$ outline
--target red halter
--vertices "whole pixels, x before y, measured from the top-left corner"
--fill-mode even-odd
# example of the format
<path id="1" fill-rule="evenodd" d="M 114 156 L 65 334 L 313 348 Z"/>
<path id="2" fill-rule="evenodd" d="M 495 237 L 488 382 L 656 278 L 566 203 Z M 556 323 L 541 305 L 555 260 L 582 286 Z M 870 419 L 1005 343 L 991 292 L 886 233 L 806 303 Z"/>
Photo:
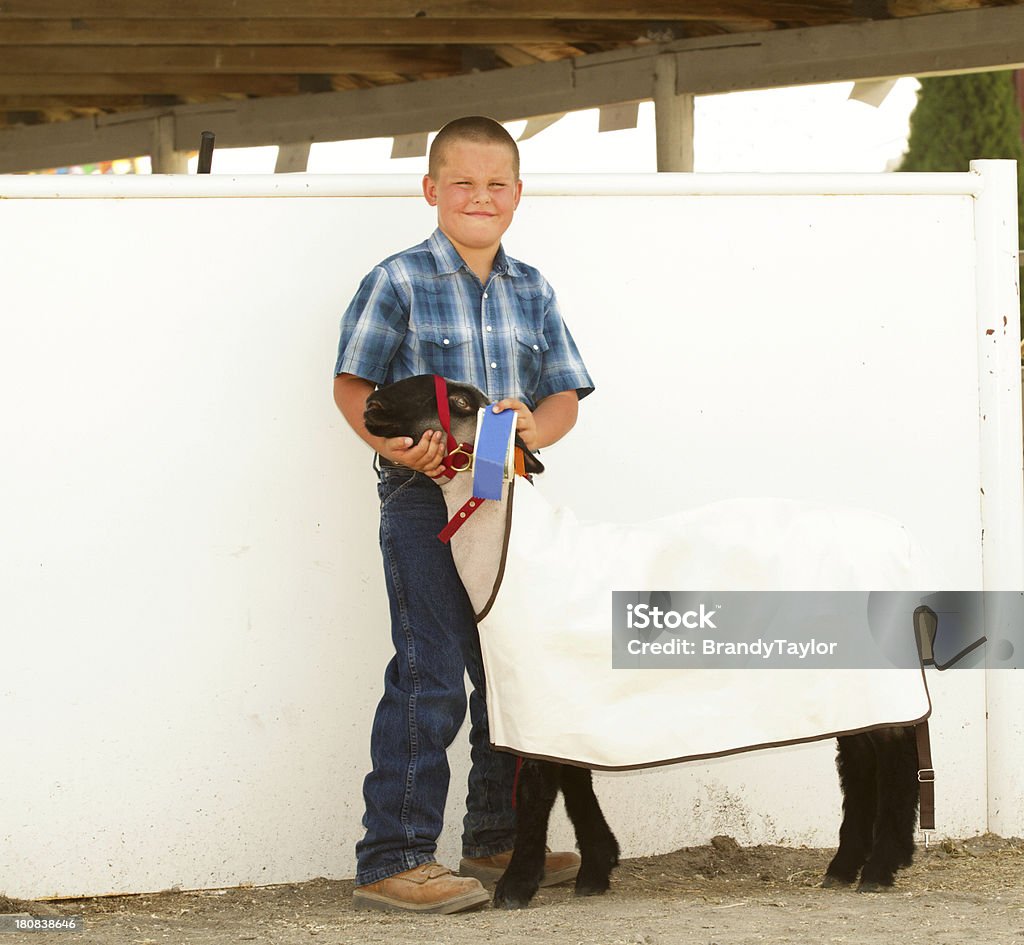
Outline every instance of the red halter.
<path id="1" fill-rule="evenodd" d="M 468 470 L 471 466 L 473 448 L 472 444 L 462 443 L 457 443 L 451 432 L 450 425 L 450 409 L 447 390 L 447 384 L 445 378 L 439 375 L 434 375 L 434 381 L 435 393 L 439 422 L 446 436 L 446 454 L 442 461 L 442 475 L 449 479 L 453 478 L 456 473 Z M 458 463 L 452 457 L 461 457 Z"/>
<path id="2" fill-rule="evenodd" d="M 446 435 L 446 454 L 442 462 L 442 470 L 441 475 L 450 480 L 459 472 L 468 471 L 472 466 L 473 444 L 457 443 L 451 432 L 450 425 L 450 412 L 446 380 L 441 375 L 434 375 L 434 382 L 439 422 Z M 473 495 L 462 507 L 437 536 L 442 542 L 447 543 L 468 517 L 487 500 Z M 521 451 L 516 447 L 516 474 L 525 476 Z M 453 457 L 461 457 L 460 462 L 456 463 Z"/>

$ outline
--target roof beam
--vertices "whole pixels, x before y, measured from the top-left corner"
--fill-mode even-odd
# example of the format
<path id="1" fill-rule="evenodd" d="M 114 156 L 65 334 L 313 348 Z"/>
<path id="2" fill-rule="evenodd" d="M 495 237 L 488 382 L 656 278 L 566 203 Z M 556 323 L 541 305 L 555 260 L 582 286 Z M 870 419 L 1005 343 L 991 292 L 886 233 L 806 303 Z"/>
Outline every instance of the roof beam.
<path id="1" fill-rule="evenodd" d="M 798 30 L 781 30 L 766 34 L 687 41 L 687 52 L 679 56 L 677 76 L 678 90 L 702 94 L 854 80 L 871 80 L 1024 67 L 1024 5 Z"/>
<path id="2" fill-rule="evenodd" d="M 175 107 L 175 148 L 194 148 L 202 130 L 215 130 L 220 147 L 280 144 L 411 134 L 432 130 L 458 115 L 484 113 L 510 120 L 654 97 L 657 56 L 670 55 L 676 62 L 676 92 L 702 94 L 754 88 L 1024 66 L 1024 4 L 1015 6 L 844 26 L 733 35 L 636 47 L 536 65 L 353 91 Z M 0 171 L 22 170 L 64 163 L 82 163 L 140 154 L 128 127 L 149 120 L 145 114 L 125 113 L 38 127 L 13 128 L 0 132 Z"/>
<path id="3" fill-rule="evenodd" d="M 106 124 L 99 117 L 10 129 L 0 132 L 0 172 L 36 170 L 127 157 L 132 157 L 151 153 L 154 140 L 154 115 L 147 120 L 139 118 L 132 122 L 113 125 Z M 141 117 L 145 112 L 131 113 Z"/>
<path id="4" fill-rule="evenodd" d="M 628 3 L 610 2 L 598 3 L 593 0 L 518 0 L 513 4 L 487 0 L 356 0 L 292 0 L 287 6 L 288 17 L 331 17 L 417 19 L 447 18 L 492 19 L 496 16 L 520 19 L 602 19 L 673 20 L 685 13 L 685 19 L 717 21 L 763 19 L 765 6 L 762 0 L 634 0 Z M 237 19 L 243 12 L 246 18 L 280 18 L 283 9 L 280 0 L 229 0 L 139 0 L 3 0 L 0 18 L 165 18 L 189 19 L 218 18 Z M 772 19 L 812 23 L 855 18 L 853 0 L 781 0 L 772 3 Z"/>
<path id="5" fill-rule="evenodd" d="M 978 8 L 985 6 L 995 6 L 1000 4 L 991 0 L 887 0 L 888 11 L 891 16 L 898 17 L 933 14 L 939 12 L 947 12 Z"/>
<path id="6" fill-rule="evenodd" d="M 0 95 L 14 96 L 103 95 L 141 94 L 195 96 L 210 96 L 232 94 L 273 95 L 298 94 L 309 89 L 303 88 L 303 76 L 234 74 L 209 75 L 199 73 L 192 75 L 170 74 L 78 74 L 14 75 L 0 71 Z"/>
<path id="7" fill-rule="evenodd" d="M 649 21 L 626 19 L 622 21 L 604 20 L 493 18 L 469 19 L 437 18 L 388 19 L 374 18 L 214 18 L 192 19 L 170 18 L 138 19 L 83 18 L 69 19 L 5 19 L 0 13 L 0 46 L 163 45 L 255 45 L 476 44 L 561 43 L 584 42 L 628 42 L 673 32 L 680 37 L 687 36 L 688 20 L 658 21 L 654 29 L 649 28 Z M 765 19 L 763 28 L 771 28 L 771 21 Z"/>
<path id="8" fill-rule="evenodd" d="M 400 73 L 442 72 L 457 73 L 463 68 L 459 48 L 400 46 L 184 46 L 9 46 L 0 48 L 0 62 L 4 71 L 13 74 L 100 74 L 170 72 L 219 74 Z"/>
<path id="9" fill-rule="evenodd" d="M 71 94 L 49 95 L 7 95 L 0 93 L 0 112 L 11 110 L 56 110 L 60 111 L 79 110 L 99 111 L 130 108 L 137 109 L 148 108 L 158 103 L 146 100 L 151 96 L 143 95 L 107 95 Z"/>

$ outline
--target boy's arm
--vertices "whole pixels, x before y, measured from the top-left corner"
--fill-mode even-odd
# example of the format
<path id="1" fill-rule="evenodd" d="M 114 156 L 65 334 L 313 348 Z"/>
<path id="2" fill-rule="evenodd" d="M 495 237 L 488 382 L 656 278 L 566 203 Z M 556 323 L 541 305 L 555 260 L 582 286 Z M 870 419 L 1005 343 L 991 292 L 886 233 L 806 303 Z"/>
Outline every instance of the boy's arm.
<path id="1" fill-rule="evenodd" d="M 445 448 L 444 436 L 441 431 L 426 431 L 417 445 L 408 437 L 383 438 L 372 435 L 366 429 L 363 418 L 366 401 L 375 388 L 374 383 L 355 375 L 342 373 L 335 377 L 334 386 L 335 403 L 353 430 L 381 456 L 435 477 L 440 470 Z"/>
<path id="2" fill-rule="evenodd" d="M 548 396 L 539 401 L 532 413 L 526 404 L 513 398 L 507 398 L 495 404 L 495 412 L 500 412 L 505 409 L 514 409 L 517 413 L 516 431 L 530 450 L 537 450 L 551 445 L 559 440 L 572 429 L 577 420 L 579 399 L 575 389 L 559 392 Z"/>

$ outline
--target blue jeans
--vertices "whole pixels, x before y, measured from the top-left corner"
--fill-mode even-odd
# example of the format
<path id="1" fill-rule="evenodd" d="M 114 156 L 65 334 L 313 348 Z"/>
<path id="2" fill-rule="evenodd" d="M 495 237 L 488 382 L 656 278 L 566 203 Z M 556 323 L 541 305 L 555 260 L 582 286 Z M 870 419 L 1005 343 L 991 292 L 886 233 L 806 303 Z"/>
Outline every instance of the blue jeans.
<path id="1" fill-rule="evenodd" d="M 467 706 L 465 676 L 467 670 L 473 689 L 469 702 L 471 722 L 471 767 L 463 836 L 463 857 L 487 856 L 512 849 L 515 823 L 513 792 L 516 757 L 490 748 L 486 713 L 484 676 L 476 623 L 470 601 L 456 571 L 449 548 L 436 537 L 448 520 L 441 489 L 424 475 L 408 469 L 383 466 L 379 469 L 380 535 L 395 652 L 385 672 L 384 692 L 375 714 L 371 735 L 372 770 L 364 782 L 365 836 L 357 845 L 357 885 L 367 884 L 435 860 L 436 842 L 441 831 L 450 775 L 446 752 L 464 721 Z"/>

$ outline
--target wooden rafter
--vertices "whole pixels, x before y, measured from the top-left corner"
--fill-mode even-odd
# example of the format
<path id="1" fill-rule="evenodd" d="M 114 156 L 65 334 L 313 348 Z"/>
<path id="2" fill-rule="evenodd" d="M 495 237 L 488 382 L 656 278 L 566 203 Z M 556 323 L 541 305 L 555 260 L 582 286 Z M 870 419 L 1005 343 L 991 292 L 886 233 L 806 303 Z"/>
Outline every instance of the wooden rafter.
<path id="1" fill-rule="evenodd" d="M 142 74 L 146 73 L 213 74 L 243 73 L 250 74 L 368 73 L 379 72 L 414 73 L 426 71 L 457 73 L 462 69 L 460 50 L 452 47 L 392 46 L 181 46 L 135 47 L 111 46 L 69 47 L 62 46 L 30 47 L 0 47 L 0 62 L 4 71 L 14 74 Z"/>
<path id="2" fill-rule="evenodd" d="M 616 20 L 527 19 L 521 18 L 483 19 L 426 18 L 408 19 L 309 17 L 233 19 L 219 18 L 184 19 L 180 18 L 128 19 L 95 18 L 57 19 L 11 19 L 0 14 L 0 46 L 50 46 L 257 45 L 365 45 L 395 44 L 416 45 L 447 44 L 505 44 L 644 41 L 673 30 L 679 37 L 686 35 L 693 22 L 685 19 L 652 23 L 630 19 Z M 765 28 L 770 28 L 772 21 L 762 20 Z"/>
<path id="3" fill-rule="evenodd" d="M 236 93 L 240 91 L 255 95 L 274 95 L 297 94 L 314 90 L 303 87 L 303 77 L 295 75 L 254 75 L 250 74 L 224 75 L 197 74 L 187 75 L 160 73 L 132 74 L 60 74 L 32 75 L 0 73 L 0 95 L 117 95 L 121 94 L 212 95 Z"/>
<path id="4" fill-rule="evenodd" d="M 637 0 L 621 3 L 616 0 L 507 0 L 372 0 L 293 0 L 287 6 L 288 17 L 331 17 L 377 19 L 419 19 L 442 18 L 489 19 L 501 18 L 540 19 L 670 20 L 683 18 L 693 20 L 767 19 L 828 23 L 857 19 L 854 0 L 669 0 Z M 283 12 L 280 0 L 207 0 L 69 0 L 4 0 L 0 18 L 98 18 L 137 19 L 159 18 L 180 19 L 221 18 L 279 18 Z"/>
<path id="5" fill-rule="evenodd" d="M 515 0 L 273 0 L 0 0 L 0 156 L 16 125 L 60 121 L 87 115 L 105 118 L 146 109 L 292 96 L 324 104 L 311 93 L 363 92 L 461 77 L 476 85 L 490 76 L 561 63 L 621 61 L 624 66 L 653 49 L 694 50 L 680 65 L 680 90 L 697 93 L 827 80 L 846 75 L 886 73 L 904 41 L 895 40 L 896 51 L 874 49 L 871 27 L 928 21 L 945 24 L 960 16 L 999 17 L 998 7 L 1024 7 L 1024 0 Z M 1024 62 L 1024 31 L 991 40 L 939 27 L 934 57 L 919 50 L 905 57 L 908 72 L 929 73 Z M 564 112 L 587 73 L 555 70 L 552 75 L 571 77 L 570 94 L 560 87 L 532 91 L 539 108 Z M 433 115 L 434 88 L 409 96 Z M 515 75 L 494 85 L 516 91 L 522 84 Z M 617 96 L 623 87 L 612 79 L 602 95 Z M 819 35 L 829 38 L 824 62 L 818 53 Z M 363 116 L 357 112 L 344 127 L 363 127 Z M 503 103 L 488 101 L 488 113 L 496 113 Z M 577 99 L 591 101 L 590 91 Z"/>

